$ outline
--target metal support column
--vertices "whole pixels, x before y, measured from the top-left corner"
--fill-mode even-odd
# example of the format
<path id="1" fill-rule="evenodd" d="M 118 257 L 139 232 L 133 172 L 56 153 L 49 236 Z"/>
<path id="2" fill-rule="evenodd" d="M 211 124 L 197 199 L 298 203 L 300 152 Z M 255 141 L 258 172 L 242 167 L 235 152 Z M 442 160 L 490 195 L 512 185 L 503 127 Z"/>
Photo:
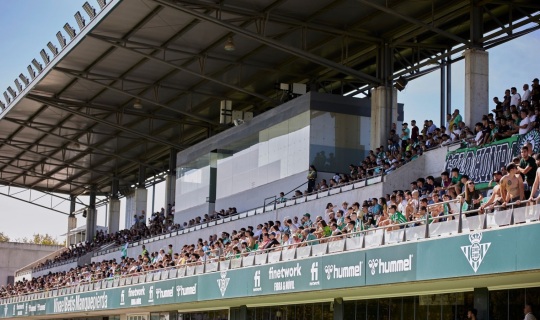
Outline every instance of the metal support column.
<path id="1" fill-rule="evenodd" d="M 107 223 L 109 233 L 114 233 L 120 230 L 120 209 L 121 203 L 118 196 L 119 182 L 117 178 L 114 178 L 112 182 L 111 191 L 111 196 L 109 200 L 108 211 L 108 225 Z"/>
<path id="2" fill-rule="evenodd" d="M 169 166 L 167 175 L 166 180 L 165 200 L 165 204 L 167 207 L 166 214 L 169 215 L 169 209 L 175 204 L 176 184 L 176 166 L 177 156 L 178 150 L 171 148 L 169 156 Z"/>
<path id="3" fill-rule="evenodd" d="M 452 107 L 451 103 L 452 93 L 452 75 L 451 77 L 452 65 L 451 59 L 452 58 L 448 57 L 446 63 L 446 76 L 447 80 L 446 81 L 447 85 L 446 90 L 446 103 L 447 113 L 452 113 Z"/>
<path id="4" fill-rule="evenodd" d="M 77 219 L 74 213 L 76 209 L 76 196 L 74 195 L 70 195 L 70 210 L 68 218 L 67 234 L 66 239 L 66 247 L 68 247 L 69 248 L 71 244 L 75 244 L 76 242 L 75 236 L 72 236 L 69 232 L 77 227 Z"/>
<path id="5" fill-rule="evenodd" d="M 440 113 L 441 125 L 445 125 L 446 123 L 446 116 L 447 112 L 446 103 L 446 90 L 447 82 L 446 84 L 445 63 L 445 59 L 441 59 L 440 72 Z M 451 128 L 447 128 L 448 130 Z"/>
<path id="6" fill-rule="evenodd" d="M 87 211 L 86 222 L 86 241 L 92 241 L 95 235 L 96 231 L 97 221 L 96 198 L 96 190 L 95 186 L 92 186 L 90 193 L 89 204 Z"/>
<path id="7" fill-rule="evenodd" d="M 142 216 L 144 222 L 148 221 L 147 220 L 147 199 L 148 195 L 145 187 L 146 173 L 146 168 L 142 165 L 140 165 L 139 170 L 137 187 L 135 191 L 135 214 Z"/>

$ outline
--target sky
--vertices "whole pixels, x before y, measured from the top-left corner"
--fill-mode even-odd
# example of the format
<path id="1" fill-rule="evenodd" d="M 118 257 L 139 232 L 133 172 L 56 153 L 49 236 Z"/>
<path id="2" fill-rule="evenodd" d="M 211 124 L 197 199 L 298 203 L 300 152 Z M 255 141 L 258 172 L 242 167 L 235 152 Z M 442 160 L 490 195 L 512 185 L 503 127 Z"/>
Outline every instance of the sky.
<path id="1" fill-rule="evenodd" d="M 39 58 L 39 52 L 50 41 L 56 43 L 56 34 L 67 21 L 73 26 L 77 25 L 73 15 L 78 11 L 85 15 L 82 5 L 85 0 L 1 0 L 0 5 L 0 30 L 4 30 L 2 57 L 0 61 L 0 93 L 10 86 L 14 87 L 13 81 L 21 72 L 26 73 L 26 68 L 33 58 Z M 513 86 L 517 87 L 519 93 L 524 83 L 530 83 L 533 78 L 540 77 L 540 60 L 536 56 L 540 48 L 540 30 L 489 50 L 489 96 L 503 96 L 504 90 Z M 50 210 L 45 209 L 0 195 L 0 216 L 3 222 L 0 226 L 0 231 L 6 234 L 13 240 L 31 236 L 35 233 L 48 233 L 63 242 L 62 234 L 67 233 L 67 216 Z M 409 82 L 405 89 L 398 94 L 398 102 L 405 104 L 405 121 L 409 122 L 414 119 L 420 122 L 429 118 L 439 125 L 440 113 L 440 75 L 438 71 Z M 459 109 L 463 114 L 464 94 L 464 60 L 452 65 L 452 109 Z M 155 211 L 164 206 L 164 182 L 156 186 Z M 106 208 L 101 206 L 98 210 L 98 225 L 106 225 Z M 53 203 L 61 210 L 68 211 L 69 203 L 54 199 Z M 124 227 L 125 202 L 122 198 L 121 211 L 121 227 Z M 152 190 L 148 190 L 148 207 L 150 212 Z M 78 215 L 78 225 L 84 225 L 83 219 Z M 95 0 L 88 0 L 94 7 L 99 8 Z M 0 190 L 5 191 L 7 187 L 0 186 Z M 51 201 L 46 196 L 42 201 Z"/>

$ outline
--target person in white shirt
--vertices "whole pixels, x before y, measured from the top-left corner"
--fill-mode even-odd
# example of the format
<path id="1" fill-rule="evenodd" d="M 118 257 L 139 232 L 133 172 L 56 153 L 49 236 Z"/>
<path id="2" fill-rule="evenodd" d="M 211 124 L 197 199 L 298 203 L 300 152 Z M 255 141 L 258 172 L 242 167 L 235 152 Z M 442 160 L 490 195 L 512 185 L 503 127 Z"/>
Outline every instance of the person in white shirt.
<path id="1" fill-rule="evenodd" d="M 521 96 L 517 91 L 516 87 L 512 87 L 511 90 L 510 102 L 510 106 L 512 106 L 513 105 L 517 107 L 521 105 Z"/>
<path id="2" fill-rule="evenodd" d="M 520 135 L 525 134 L 529 131 L 529 126 L 530 120 L 528 114 L 528 110 L 526 109 L 522 109 L 520 112 L 521 121 L 518 126 L 519 128 L 518 132 Z"/>
<path id="3" fill-rule="evenodd" d="M 528 303 L 526 303 L 524 307 L 524 313 L 525 315 L 524 320 L 536 320 L 536 317 L 533 315 L 532 310 L 532 306 Z"/>
<path id="4" fill-rule="evenodd" d="M 530 104 L 531 100 L 531 92 L 528 84 L 524 84 L 523 87 L 523 93 L 521 97 L 522 105 L 524 101 L 528 101 Z"/>

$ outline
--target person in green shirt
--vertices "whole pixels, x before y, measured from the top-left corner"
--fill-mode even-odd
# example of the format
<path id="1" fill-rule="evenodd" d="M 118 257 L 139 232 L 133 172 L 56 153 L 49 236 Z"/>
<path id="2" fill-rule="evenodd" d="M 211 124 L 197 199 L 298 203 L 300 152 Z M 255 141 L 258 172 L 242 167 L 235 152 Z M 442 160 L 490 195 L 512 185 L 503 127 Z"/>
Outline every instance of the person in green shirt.
<path id="1" fill-rule="evenodd" d="M 398 211 L 396 205 L 391 205 L 389 208 L 389 219 L 393 222 L 391 223 L 395 225 L 402 224 L 408 222 L 407 218 L 400 212 Z M 404 225 L 402 225 L 398 227 L 400 228 L 404 228 Z"/>
<path id="2" fill-rule="evenodd" d="M 462 191 L 463 185 L 461 181 L 462 176 L 461 175 L 458 168 L 453 168 L 451 171 L 451 181 L 449 187 L 448 185 L 448 189 L 453 188 L 455 189 L 456 193 L 456 194 L 460 194 Z"/>

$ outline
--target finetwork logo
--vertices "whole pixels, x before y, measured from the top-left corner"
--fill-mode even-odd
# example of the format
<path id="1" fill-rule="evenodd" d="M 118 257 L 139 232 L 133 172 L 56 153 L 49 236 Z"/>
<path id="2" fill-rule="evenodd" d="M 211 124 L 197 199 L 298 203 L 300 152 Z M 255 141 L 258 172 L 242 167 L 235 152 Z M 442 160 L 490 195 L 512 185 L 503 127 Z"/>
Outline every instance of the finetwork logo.
<path id="1" fill-rule="evenodd" d="M 480 266 L 491 244 L 492 243 L 480 243 L 482 238 L 482 231 L 477 233 L 473 233 L 469 235 L 469 240 L 472 245 L 465 246 L 461 246 L 461 249 L 465 256 L 475 273 L 476 273 Z"/>
<path id="2" fill-rule="evenodd" d="M 222 271 L 220 274 L 221 278 L 219 279 L 217 279 L 218 286 L 220 290 L 222 297 L 223 297 L 229 284 L 230 278 L 225 277 L 227 276 L 227 271 Z"/>
<path id="3" fill-rule="evenodd" d="M 125 305 L 125 290 L 122 290 L 121 293 L 120 300 L 120 304 L 121 306 Z"/>
<path id="4" fill-rule="evenodd" d="M 311 266 L 310 272 L 311 274 L 311 280 L 309 284 L 311 286 L 320 285 L 319 278 L 319 266 L 318 262 L 313 262 Z"/>
<path id="5" fill-rule="evenodd" d="M 149 303 L 153 303 L 154 301 L 154 286 L 150 286 L 149 291 L 149 296 L 148 301 Z"/>
<path id="6" fill-rule="evenodd" d="M 254 284 L 253 291 L 256 292 L 260 291 L 262 290 L 261 285 L 261 272 L 260 270 L 256 270 L 254 276 Z"/>

